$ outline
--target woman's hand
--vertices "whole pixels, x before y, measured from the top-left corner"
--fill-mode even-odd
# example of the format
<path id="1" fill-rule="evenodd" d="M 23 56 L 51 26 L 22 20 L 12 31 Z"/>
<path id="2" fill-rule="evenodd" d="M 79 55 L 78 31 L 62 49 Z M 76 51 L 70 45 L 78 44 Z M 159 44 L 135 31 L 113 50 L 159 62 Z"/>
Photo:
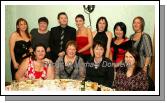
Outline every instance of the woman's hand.
<path id="1" fill-rule="evenodd" d="M 48 47 L 46 51 L 49 52 L 51 51 L 50 47 Z"/>
<path id="2" fill-rule="evenodd" d="M 30 53 L 34 51 L 33 50 L 30 46 L 29 51 Z"/>
<path id="3" fill-rule="evenodd" d="M 17 62 L 15 63 L 14 64 L 14 68 L 17 69 L 18 69 L 19 65 Z"/>
<path id="4" fill-rule="evenodd" d="M 147 66 L 144 66 L 143 68 L 143 72 L 147 74 Z"/>
<path id="5" fill-rule="evenodd" d="M 65 54 L 65 52 L 63 51 L 61 52 L 59 52 L 58 56 L 64 56 Z"/>

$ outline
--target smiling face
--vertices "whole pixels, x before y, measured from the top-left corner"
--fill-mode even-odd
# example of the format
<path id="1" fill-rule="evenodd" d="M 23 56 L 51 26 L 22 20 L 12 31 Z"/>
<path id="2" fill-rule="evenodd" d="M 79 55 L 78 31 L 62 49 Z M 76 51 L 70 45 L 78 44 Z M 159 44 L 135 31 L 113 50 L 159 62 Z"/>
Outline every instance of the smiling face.
<path id="1" fill-rule="evenodd" d="M 48 24 L 46 22 L 42 21 L 39 23 L 39 30 L 44 31 L 46 31 L 48 26 Z"/>
<path id="2" fill-rule="evenodd" d="M 142 30 L 142 23 L 140 19 L 136 18 L 133 23 L 133 28 L 135 32 L 141 32 Z"/>
<path id="3" fill-rule="evenodd" d="M 77 17 L 75 20 L 76 24 L 77 27 L 80 28 L 84 26 L 84 20 L 81 18 Z"/>
<path id="4" fill-rule="evenodd" d="M 45 48 L 41 46 L 38 46 L 35 50 L 34 54 L 35 54 L 37 60 L 41 60 L 44 59 L 44 58 L 46 54 Z"/>
<path id="5" fill-rule="evenodd" d="M 101 19 L 98 23 L 98 28 L 99 32 L 100 32 L 104 31 L 106 27 L 106 23 L 104 19 Z"/>
<path id="6" fill-rule="evenodd" d="M 117 26 L 114 32 L 115 32 L 116 37 L 119 38 L 123 38 L 124 33 L 120 26 Z"/>
<path id="7" fill-rule="evenodd" d="M 66 55 L 71 58 L 75 57 L 76 53 L 76 47 L 73 45 L 69 45 L 66 50 Z"/>
<path id="8" fill-rule="evenodd" d="M 132 54 L 131 54 L 128 52 L 126 52 L 125 55 L 125 63 L 129 66 L 135 65 L 135 59 Z"/>
<path id="9" fill-rule="evenodd" d="M 103 56 L 104 52 L 104 48 L 102 46 L 98 45 L 96 45 L 94 49 L 94 52 L 95 58 L 101 58 Z"/>
<path id="10" fill-rule="evenodd" d="M 68 20 L 67 16 L 62 14 L 61 16 L 60 14 L 58 21 L 60 25 L 67 25 L 68 21 Z"/>
<path id="11" fill-rule="evenodd" d="M 17 24 L 17 28 L 21 31 L 26 31 L 27 29 L 27 23 L 24 21 L 20 21 L 18 25 Z"/>

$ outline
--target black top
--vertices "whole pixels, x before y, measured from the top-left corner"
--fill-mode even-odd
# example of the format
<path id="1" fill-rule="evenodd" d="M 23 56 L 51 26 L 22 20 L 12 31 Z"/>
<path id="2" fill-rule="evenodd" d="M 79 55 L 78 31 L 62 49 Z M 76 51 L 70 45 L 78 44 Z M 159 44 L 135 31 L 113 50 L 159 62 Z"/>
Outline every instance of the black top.
<path id="1" fill-rule="evenodd" d="M 94 61 L 94 58 L 93 58 L 87 63 L 86 64 L 86 79 L 85 79 L 86 81 L 89 80 L 93 82 L 98 82 L 96 83 L 100 84 L 110 87 L 112 86 L 112 83 L 114 79 L 114 69 L 113 69 L 111 60 L 107 58 L 103 58 L 99 66 L 96 68 Z"/>
<path id="2" fill-rule="evenodd" d="M 29 41 L 27 42 L 23 40 L 20 40 L 15 42 L 14 52 L 16 61 L 19 63 L 21 62 L 23 57 L 21 57 L 25 54 L 28 54 L 29 53 L 29 49 L 31 46 L 31 42 Z"/>
<path id="3" fill-rule="evenodd" d="M 50 35 L 49 44 L 51 48 L 52 57 L 52 61 L 55 62 L 58 57 L 58 53 L 61 52 L 60 49 L 61 35 L 63 28 L 60 26 L 55 27 L 51 28 Z M 65 51 L 65 47 L 66 43 L 70 40 L 76 40 L 76 29 L 69 26 L 66 26 L 64 29 L 64 36 L 62 48 L 62 51 Z"/>
<path id="4" fill-rule="evenodd" d="M 32 29 L 30 33 L 32 36 L 32 47 L 34 48 L 36 44 L 43 43 L 41 44 L 45 45 L 46 48 L 50 47 L 49 46 L 49 39 L 50 31 L 49 31 L 45 33 L 39 33 L 37 28 L 33 28 L 35 29 Z"/>
<path id="5" fill-rule="evenodd" d="M 97 32 L 97 33 L 94 38 L 93 41 L 95 42 L 96 41 L 100 41 L 106 45 L 107 47 L 108 38 L 105 31 L 101 32 Z"/>

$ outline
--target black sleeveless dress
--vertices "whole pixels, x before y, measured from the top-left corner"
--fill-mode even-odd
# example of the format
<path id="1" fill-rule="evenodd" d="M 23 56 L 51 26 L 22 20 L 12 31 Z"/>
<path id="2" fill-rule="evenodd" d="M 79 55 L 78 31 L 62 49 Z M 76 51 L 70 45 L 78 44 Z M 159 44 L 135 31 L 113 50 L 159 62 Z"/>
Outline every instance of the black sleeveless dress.
<path id="1" fill-rule="evenodd" d="M 93 41 L 94 42 L 99 41 L 105 44 L 105 46 L 107 46 L 108 38 L 105 31 L 101 32 L 97 32 L 97 33 L 94 38 Z"/>
<path id="2" fill-rule="evenodd" d="M 15 44 L 14 51 L 16 62 L 20 64 L 23 59 L 23 55 L 26 54 L 30 53 L 29 52 L 29 48 L 31 47 L 31 42 L 29 41 L 27 42 L 23 40 L 18 40 L 20 41 L 16 41 Z M 18 69 L 15 69 L 13 63 L 11 59 L 11 66 L 12 80 L 15 80 L 15 73 L 16 73 Z"/>

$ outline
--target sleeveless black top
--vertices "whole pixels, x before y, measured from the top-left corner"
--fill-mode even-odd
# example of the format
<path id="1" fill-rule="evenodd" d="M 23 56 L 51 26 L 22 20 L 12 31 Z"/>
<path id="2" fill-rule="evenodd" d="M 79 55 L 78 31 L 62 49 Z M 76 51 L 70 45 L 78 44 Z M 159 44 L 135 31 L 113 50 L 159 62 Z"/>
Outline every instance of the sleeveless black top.
<path id="1" fill-rule="evenodd" d="M 105 46 L 107 46 L 108 38 L 105 31 L 101 32 L 97 32 L 97 33 L 94 38 L 93 40 L 94 42 L 99 41 L 105 44 Z"/>
<path id="2" fill-rule="evenodd" d="M 29 49 L 31 46 L 31 42 L 29 41 L 27 42 L 23 40 L 18 40 L 20 41 L 16 41 L 15 44 L 14 51 L 15 57 L 17 62 L 20 63 L 23 57 L 22 57 L 25 53 L 29 53 Z"/>

